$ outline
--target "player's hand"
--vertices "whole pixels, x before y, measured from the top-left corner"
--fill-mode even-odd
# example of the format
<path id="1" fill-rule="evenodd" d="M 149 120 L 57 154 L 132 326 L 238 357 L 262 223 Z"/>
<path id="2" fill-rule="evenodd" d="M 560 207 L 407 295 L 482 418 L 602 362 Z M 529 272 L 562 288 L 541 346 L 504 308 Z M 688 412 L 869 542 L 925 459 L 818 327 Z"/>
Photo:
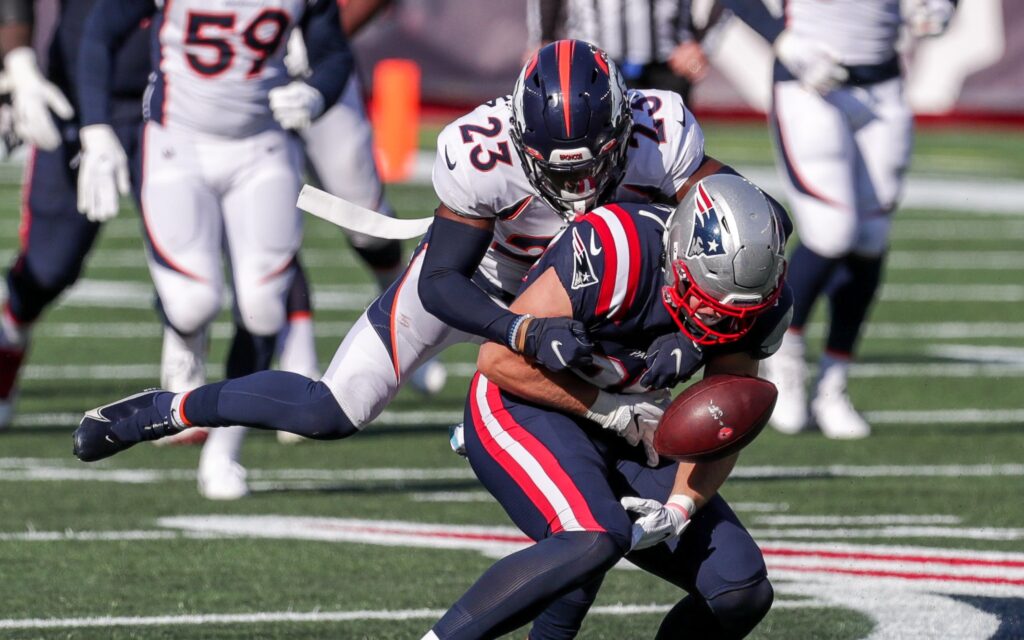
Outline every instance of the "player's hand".
<path id="1" fill-rule="evenodd" d="M 638 381 L 647 388 L 656 389 L 672 388 L 677 384 L 688 379 L 703 366 L 703 351 L 700 346 L 680 332 L 673 332 L 655 339 L 647 353 L 646 360 L 647 368 Z"/>
<path id="2" fill-rule="evenodd" d="M 953 16 L 955 8 L 951 0 L 901 0 L 901 15 L 911 34 L 916 38 L 933 37 L 945 32 Z"/>
<path id="3" fill-rule="evenodd" d="M 289 37 L 284 58 L 284 64 L 290 76 L 294 78 L 302 78 L 308 76 L 310 72 L 307 50 L 301 29 L 293 29 Z"/>
<path id="4" fill-rule="evenodd" d="M 703 79 L 707 75 L 708 62 L 700 44 L 692 39 L 679 44 L 674 48 L 666 62 L 671 71 L 676 75 L 685 78 L 694 83 Z"/>
<path id="5" fill-rule="evenodd" d="M 548 369 L 556 372 L 571 368 L 582 368 L 593 364 L 592 353 L 595 346 L 590 339 L 584 323 L 566 317 L 540 318 L 527 317 L 520 326 L 518 333 L 523 333 L 516 340 L 522 344 L 521 353 L 533 359 Z"/>
<path id="6" fill-rule="evenodd" d="M 39 70 L 35 54 L 30 47 L 17 47 L 4 56 L 4 64 L 11 90 L 15 129 L 19 137 L 43 150 L 54 150 L 61 142 L 60 133 L 51 115 L 51 111 L 59 117 L 66 120 L 74 116 L 74 110 L 66 98 L 57 87 L 46 79 Z"/>
<path id="7" fill-rule="evenodd" d="M 284 129 L 300 131 L 308 128 L 311 124 L 324 110 L 325 105 L 323 96 L 318 90 L 300 80 L 296 80 L 286 85 L 269 90 L 269 101 L 273 116 Z"/>
<path id="8" fill-rule="evenodd" d="M 638 394 L 617 394 L 599 390 L 597 398 L 587 411 L 585 417 L 614 432 L 625 439 L 632 447 L 641 444 L 644 448 L 648 465 L 653 467 L 658 465 L 659 457 L 653 445 L 654 435 L 661 418 L 671 399 L 669 392 L 665 389 Z"/>
<path id="9" fill-rule="evenodd" d="M 83 126 L 79 134 L 82 149 L 78 177 L 78 208 L 90 221 L 103 222 L 117 215 L 121 196 L 130 194 L 130 181 L 126 154 L 113 130 L 108 124 Z"/>
<path id="10" fill-rule="evenodd" d="M 664 505 L 656 500 L 628 496 L 621 499 L 620 503 L 626 511 L 638 514 L 642 516 L 634 522 L 632 529 L 631 551 L 648 548 L 672 538 L 680 536 L 690 523 L 690 515 L 695 509 L 693 501 L 686 495 L 673 495 Z"/>
<path id="11" fill-rule="evenodd" d="M 774 50 L 779 61 L 806 87 L 824 96 L 847 79 L 848 71 L 839 64 L 838 55 L 825 43 L 808 39 L 785 30 L 775 39 Z"/>

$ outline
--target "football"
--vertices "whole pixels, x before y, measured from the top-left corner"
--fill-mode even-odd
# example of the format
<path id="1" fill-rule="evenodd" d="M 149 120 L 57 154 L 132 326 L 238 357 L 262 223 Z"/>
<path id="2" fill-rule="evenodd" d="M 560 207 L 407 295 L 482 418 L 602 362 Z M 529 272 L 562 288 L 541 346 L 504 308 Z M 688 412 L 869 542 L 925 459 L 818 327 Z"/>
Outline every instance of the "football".
<path id="1" fill-rule="evenodd" d="M 707 377 L 691 386 L 675 398 L 664 414 L 655 434 L 654 446 L 660 456 L 683 462 L 696 462 L 714 460 L 738 451 L 751 442 L 762 430 L 772 413 L 778 394 L 776 387 L 769 381 L 755 377 L 720 374 Z"/>

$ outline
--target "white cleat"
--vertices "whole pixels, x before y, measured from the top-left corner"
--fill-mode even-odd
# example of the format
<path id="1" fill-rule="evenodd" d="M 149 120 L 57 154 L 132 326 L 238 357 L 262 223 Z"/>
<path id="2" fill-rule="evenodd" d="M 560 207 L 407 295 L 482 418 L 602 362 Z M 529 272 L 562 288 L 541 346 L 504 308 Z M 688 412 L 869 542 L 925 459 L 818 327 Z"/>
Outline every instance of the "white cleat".
<path id="1" fill-rule="evenodd" d="M 206 352 L 208 347 L 209 329 L 204 329 L 192 336 L 182 337 L 169 327 L 164 327 L 164 333 L 161 357 L 161 388 L 176 393 L 189 391 L 206 383 Z M 205 427 L 191 427 L 173 435 L 153 441 L 154 446 L 177 446 L 200 445 L 206 441 L 210 430 Z"/>
<path id="2" fill-rule="evenodd" d="M 776 431 L 788 435 L 796 434 L 807 430 L 809 424 L 806 386 L 807 376 L 807 367 L 803 354 L 803 349 L 787 349 L 783 348 L 764 361 L 764 377 L 773 383 L 778 390 L 778 398 L 769 423 Z"/>
<path id="3" fill-rule="evenodd" d="M 307 440 L 304 436 L 294 433 L 286 431 L 277 431 L 277 440 L 279 444 L 292 445 L 299 444 Z"/>
<path id="4" fill-rule="evenodd" d="M 447 371 L 443 363 L 435 358 L 432 358 L 421 365 L 412 375 L 409 380 L 410 385 L 418 392 L 426 396 L 435 396 L 443 390 L 447 379 Z"/>
<path id="5" fill-rule="evenodd" d="M 249 490 L 246 480 L 247 473 L 244 467 L 234 461 L 224 461 L 216 464 L 208 464 L 201 466 L 197 474 L 198 488 L 200 494 L 210 500 L 227 501 L 241 499 L 249 494 Z"/>
<path id="6" fill-rule="evenodd" d="M 810 405 L 811 414 L 818 427 L 827 438 L 839 440 L 853 440 L 869 437 L 872 428 L 853 406 L 847 391 L 847 380 L 848 362 L 839 360 L 826 355 L 822 359 L 821 370 L 816 387 L 815 395 Z"/>

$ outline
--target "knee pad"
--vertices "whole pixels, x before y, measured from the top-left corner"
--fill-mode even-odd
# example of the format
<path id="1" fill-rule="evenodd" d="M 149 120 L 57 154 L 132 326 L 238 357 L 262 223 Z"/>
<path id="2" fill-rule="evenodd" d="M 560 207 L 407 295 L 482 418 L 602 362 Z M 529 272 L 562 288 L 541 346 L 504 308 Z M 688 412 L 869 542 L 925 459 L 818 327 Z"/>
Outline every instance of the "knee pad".
<path id="1" fill-rule="evenodd" d="M 755 628 L 771 608 L 774 598 L 774 590 L 767 577 L 762 577 L 760 580 L 749 586 L 723 593 L 707 600 L 707 604 L 719 624 L 728 634 L 730 638 L 742 638 Z"/>
<path id="2" fill-rule="evenodd" d="M 206 283 L 190 281 L 186 284 L 177 286 L 173 295 L 160 296 L 159 303 L 164 317 L 169 325 L 182 335 L 193 335 L 214 320 L 221 307 L 221 290 Z"/>
<path id="3" fill-rule="evenodd" d="M 891 217 L 887 215 L 881 215 L 872 217 L 863 221 L 858 230 L 857 241 L 853 251 L 856 255 L 868 258 L 878 258 L 885 254 L 888 247 L 892 221 Z"/>
<path id="4" fill-rule="evenodd" d="M 260 336 L 268 336 L 275 335 L 283 328 L 286 321 L 286 307 L 284 298 L 279 290 L 275 287 L 253 283 L 236 283 L 236 301 L 241 322 L 250 333 Z"/>

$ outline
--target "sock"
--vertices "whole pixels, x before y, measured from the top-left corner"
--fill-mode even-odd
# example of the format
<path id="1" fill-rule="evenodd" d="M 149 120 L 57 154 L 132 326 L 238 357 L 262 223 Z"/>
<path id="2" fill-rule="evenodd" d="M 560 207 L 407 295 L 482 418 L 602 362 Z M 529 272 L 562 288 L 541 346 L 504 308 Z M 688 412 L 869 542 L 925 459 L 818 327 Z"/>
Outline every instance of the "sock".
<path id="1" fill-rule="evenodd" d="M 497 637 L 527 623 L 558 598 L 589 582 L 609 569 L 622 557 L 629 543 L 603 532 L 561 532 L 497 561 L 448 611 L 433 627 L 434 633 L 442 640 L 463 640 Z"/>
<path id="2" fill-rule="evenodd" d="M 202 386 L 187 394 L 181 401 L 181 413 L 190 425 L 199 426 L 222 427 L 236 425 L 273 430 L 283 430 L 310 438 L 327 440 L 347 437 L 359 431 L 343 411 L 327 385 L 294 373 L 269 370 L 238 378 Z"/>
<path id="3" fill-rule="evenodd" d="M 790 259 L 786 277 L 794 297 L 794 312 L 791 327 L 801 329 L 805 326 L 813 309 L 813 305 L 824 289 L 832 273 L 840 262 L 840 259 L 826 258 L 815 253 L 802 244 L 797 246 Z"/>
<path id="4" fill-rule="evenodd" d="M 277 338 L 276 348 L 278 355 L 278 365 L 280 369 L 303 375 L 312 378 L 318 378 L 320 374 L 315 345 L 314 325 L 311 314 L 299 312 L 289 316 L 288 322 Z"/>
<path id="5" fill-rule="evenodd" d="M 830 327 L 826 347 L 830 351 L 847 354 L 853 353 L 869 310 L 875 298 L 883 273 L 884 257 L 864 257 L 852 255 L 846 258 L 829 283 Z"/>

